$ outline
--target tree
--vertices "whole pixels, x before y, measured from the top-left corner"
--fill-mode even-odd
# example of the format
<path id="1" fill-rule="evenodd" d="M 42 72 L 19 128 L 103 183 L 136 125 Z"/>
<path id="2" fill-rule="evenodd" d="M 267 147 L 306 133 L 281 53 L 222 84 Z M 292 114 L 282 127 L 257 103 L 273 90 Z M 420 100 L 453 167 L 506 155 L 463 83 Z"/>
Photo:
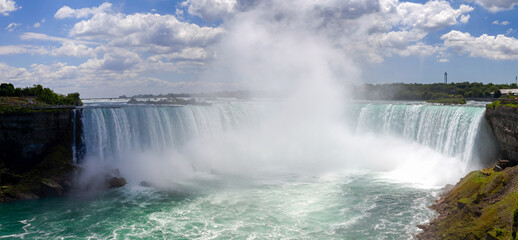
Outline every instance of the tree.
<path id="1" fill-rule="evenodd" d="M 500 98 L 502 94 L 500 90 L 496 90 L 495 92 L 494 90 L 494 94 L 493 97 L 496 98 Z"/>

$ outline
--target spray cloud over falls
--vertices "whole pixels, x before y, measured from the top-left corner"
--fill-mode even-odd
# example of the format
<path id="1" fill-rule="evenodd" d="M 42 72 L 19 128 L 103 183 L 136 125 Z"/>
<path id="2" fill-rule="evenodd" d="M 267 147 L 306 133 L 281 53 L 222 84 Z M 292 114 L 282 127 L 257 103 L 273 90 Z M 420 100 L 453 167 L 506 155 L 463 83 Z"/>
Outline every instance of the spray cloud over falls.
<path id="1" fill-rule="evenodd" d="M 356 65 L 359 55 L 352 50 L 357 42 L 370 27 L 356 24 L 356 19 L 377 18 L 369 13 L 392 12 L 387 0 L 374 3 L 370 1 L 299 1 L 296 7 L 285 1 L 263 1 L 259 3 L 237 3 L 229 18 L 225 20 L 223 25 L 227 32 L 221 41 L 215 46 L 217 57 L 201 76 L 204 81 L 226 82 L 238 88 L 284 92 L 287 97 L 279 102 L 264 104 L 260 107 L 244 110 L 246 116 L 234 124 L 225 122 L 236 117 L 235 108 L 220 105 L 204 108 L 218 108 L 209 114 L 199 109 L 205 107 L 185 107 L 190 113 L 173 113 L 166 109 L 150 109 L 136 115 L 126 108 L 112 113 L 101 110 L 92 113 L 92 128 L 102 122 L 115 122 L 106 118 L 111 113 L 120 124 L 152 124 L 148 142 L 166 143 L 164 147 L 157 149 L 145 148 L 137 154 L 114 154 L 108 157 L 98 155 L 92 158 L 104 160 L 114 158 L 110 163 L 135 183 L 144 180 L 166 187 L 175 182 L 179 182 L 205 174 L 235 175 L 260 178 L 265 176 L 290 174 L 311 175 L 360 169 L 389 172 L 412 171 L 411 177 L 405 181 L 433 184 L 441 184 L 454 181 L 464 173 L 467 162 L 407 139 L 386 135 L 376 135 L 353 132 L 348 126 L 359 123 L 348 122 L 345 97 L 351 89 L 344 88 L 346 82 L 359 81 L 361 74 L 360 67 Z M 130 128 L 117 130 L 113 141 L 129 138 L 140 138 L 147 135 Z M 108 138 L 93 141 L 103 149 Z M 155 120 L 131 122 L 144 116 Z M 169 140 L 172 135 L 181 136 L 182 140 Z M 128 145 L 147 145 L 145 140 Z M 92 166 L 104 166 L 95 161 L 88 161 Z M 443 177 L 435 176 L 438 171 L 445 172 Z M 343 30 L 341 35 L 336 36 L 337 29 Z M 129 153 L 139 148 L 128 148 Z M 125 149 L 115 145 L 116 149 Z"/>

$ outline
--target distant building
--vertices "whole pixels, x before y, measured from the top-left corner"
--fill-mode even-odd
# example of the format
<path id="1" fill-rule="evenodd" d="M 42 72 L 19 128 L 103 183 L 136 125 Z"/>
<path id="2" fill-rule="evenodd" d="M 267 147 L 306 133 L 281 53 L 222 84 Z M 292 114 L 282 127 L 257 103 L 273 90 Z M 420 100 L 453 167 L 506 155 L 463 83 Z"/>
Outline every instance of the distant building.
<path id="1" fill-rule="evenodd" d="M 518 89 L 500 89 L 501 94 L 504 95 L 510 95 L 510 94 L 514 95 L 518 95 Z"/>
<path id="2" fill-rule="evenodd" d="M 445 72 L 444 75 L 444 83 L 447 84 L 447 72 Z"/>

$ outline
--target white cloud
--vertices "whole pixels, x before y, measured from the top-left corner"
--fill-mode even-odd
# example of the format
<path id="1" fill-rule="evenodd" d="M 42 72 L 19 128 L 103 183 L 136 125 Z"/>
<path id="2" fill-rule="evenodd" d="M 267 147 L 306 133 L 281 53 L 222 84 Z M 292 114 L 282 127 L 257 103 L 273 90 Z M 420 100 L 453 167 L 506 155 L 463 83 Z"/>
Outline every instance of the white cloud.
<path id="1" fill-rule="evenodd" d="M 14 30 L 18 27 L 22 25 L 19 23 L 11 23 L 4 29 L 7 30 L 9 32 L 15 31 Z"/>
<path id="2" fill-rule="evenodd" d="M 10 12 L 16 11 L 17 10 L 21 8 L 17 6 L 15 1 L 11 0 L 0 0 L 0 13 L 1 15 L 8 16 Z"/>
<path id="3" fill-rule="evenodd" d="M 41 40 L 45 41 L 62 42 L 71 42 L 88 45 L 98 45 L 99 43 L 94 42 L 90 41 L 86 41 L 73 39 L 65 38 L 50 36 L 45 34 L 39 33 L 29 32 L 27 32 L 20 35 L 20 39 L 25 40 Z"/>
<path id="4" fill-rule="evenodd" d="M 38 54 L 47 54 L 48 52 L 47 50 L 42 47 L 37 46 L 25 45 L 3 45 L 5 46 L 0 46 L 0 55 L 25 54 L 23 53 Z"/>
<path id="5" fill-rule="evenodd" d="M 479 57 L 497 60 L 509 60 L 518 59 L 518 39 L 511 37 L 507 37 L 504 35 L 491 36 L 484 34 L 479 37 L 472 36 L 468 33 L 465 33 L 453 30 L 448 33 L 443 35 L 441 38 L 444 42 L 444 47 L 452 50 L 455 52 L 462 54 L 467 54 L 472 57 Z"/>
<path id="6" fill-rule="evenodd" d="M 152 61 L 159 61 L 160 59 L 173 60 L 204 60 L 208 58 L 208 54 L 206 50 L 202 48 L 185 48 L 178 52 L 176 52 L 165 54 L 159 54 L 149 57 L 148 59 Z"/>
<path id="7" fill-rule="evenodd" d="M 289 60 L 303 70 L 312 63 L 325 65 L 326 61 L 338 64 L 352 60 L 379 62 L 390 56 L 427 56 L 439 53 L 440 61 L 447 61 L 446 57 L 441 56 L 440 45 L 427 44 L 426 37 L 432 32 L 459 24 L 469 22 L 473 8 L 467 5 L 452 7 L 448 1 L 433 0 L 422 3 L 401 2 L 397 0 L 320 0 L 300 0 L 296 2 L 277 0 L 258 1 L 254 0 L 184 0 L 170 16 L 156 13 L 142 13 L 126 14 L 113 11 L 111 3 L 104 3 L 97 7 L 77 9 L 64 6 L 55 13 L 55 19 L 74 18 L 79 19 L 69 30 L 67 38 L 29 32 L 21 34 L 20 39 L 27 41 L 49 41 L 49 46 L 42 48 L 26 45 L 0 46 L 0 55 L 28 53 L 83 58 L 83 63 L 72 66 L 65 63 L 47 65 L 37 64 L 24 70 L 8 68 L 10 72 L 23 72 L 31 80 L 42 79 L 52 82 L 54 86 L 68 85 L 64 87 L 75 86 L 117 87 L 144 85 L 180 86 L 147 76 L 165 72 L 198 71 L 211 65 L 212 61 L 227 57 L 254 62 L 256 57 L 264 61 L 278 57 L 278 66 L 285 66 Z M 207 21 L 224 20 L 220 27 L 204 27 L 181 20 L 185 13 L 198 16 Z M 276 78 L 275 73 L 284 73 L 284 70 L 260 71 L 262 67 L 271 67 L 272 63 L 249 65 L 243 67 L 242 72 L 259 72 L 258 80 L 263 76 Z M 230 61 L 225 67 L 232 68 L 243 63 Z M 237 45 L 243 49 L 242 54 L 233 48 Z M 286 66 L 294 69 L 298 67 Z"/>
<path id="8" fill-rule="evenodd" d="M 518 3 L 516 0 L 475 0 L 473 1 L 483 7 L 489 11 L 494 13 L 500 11 L 513 9 Z"/>
<path id="9" fill-rule="evenodd" d="M 109 52 L 105 53 L 103 59 L 98 59 L 96 58 L 88 60 L 87 62 L 82 65 L 86 67 L 95 70 L 105 70 L 119 72 L 133 69 L 136 65 L 142 62 L 138 54 L 121 48 L 111 48 Z"/>
<path id="10" fill-rule="evenodd" d="M 448 2 L 444 1 L 429 1 L 424 4 L 405 2 L 398 5 L 397 9 L 398 13 L 401 18 L 401 22 L 404 26 L 428 30 L 435 30 L 454 25 L 458 23 L 457 20 L 460 16 L 461 22 L 466 23 L 469 18 L 463 14 L 473 11 L 473 8 L 467 5 L 462 5 L 457 9 L 452 8 Z"/>
<path id="11" fill-rule="evenodd" d="M 235 7 L 237 3 L 237 0 L 187 0 L 181 3 L 182 6 L 186 6 L 189 14 L 193 15 L 198 16 L 203 19 L 209 21 L 214 21 L 219 20 L 225 17 L 231 15 L 235 11 Z"/>
<path id="12" fill-rule="evenodd" d="M 497 20 L 496 20 L 491 23 L 494 25 L 501 25 L 506 26 L 510 24 L 510 22 L 508 21 L 504 21 L 500 22 Z"/>
<path id="13" fill-rule="evenodd" d="M 57 48 L 52 49 L 52 51 L 50 52 L 52 56 L 60 56 L 81 57 L 85 58 L 86 57 L 94 57 L 96 56 L 95 51 L 95 49 L 89 47 L 83 44 L 81 44 L 69 41 L 65 41 L 67 42 L 63 42 L 62 46 Z"/>
<path id="14" fill-rule="evenodd" d="M 73 9 L 68 6 L 64 6 L 57 11 L 54 16 L 54 17 L 58 19 L 73 18 L 86 18 L 96 14 L 103 13 L 111 11 L 112 4 L 111 3 L 107 3 L 105 2 L 98 7 L 86 8 L 77 9 Z"/>
<path id="15" fill-rule="evenodd" d="M 41 25 L 41 24 L 45 23 L 45 19 L 43 18 L 42 20 L 33 24 L 34 29 L 35 28 L 39 28 Z"/>
<path id="16" fill-rule="evenodd" d="M 96 14 L 91 19 L 82 21 L 74 25 L 70 32 L 71 36 L 84 39 L 101 39 L 108 42 L 109 46 L 128 47 L 143 47 L 153 51 L 163 51 L 165 46 L 171 50 L 176 50 L 188 47 L 203 47 L 215 42 L 224 31 L 222 27 L 201 27 L 195 24 L 186 23 L 180 21 L 171 15 L 147 14 L 142 14 L 138 13 L 133 15 L 113 14 Z"/>
<path id="17" fill-rule="evenodd" d="M 469 22 L 470 16 L 471 15 L 462 15 L 460 19 L 460 22 L 465 24 Z"/>

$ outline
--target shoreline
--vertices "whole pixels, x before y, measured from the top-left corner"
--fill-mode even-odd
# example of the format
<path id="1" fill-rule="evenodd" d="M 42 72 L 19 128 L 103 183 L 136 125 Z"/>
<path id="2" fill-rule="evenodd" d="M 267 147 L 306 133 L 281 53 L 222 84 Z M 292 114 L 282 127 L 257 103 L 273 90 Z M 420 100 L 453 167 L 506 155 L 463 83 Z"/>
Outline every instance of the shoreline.
<path id="1" fill-rule="evenodd" d="M 506 168 L 500 172 L 495 171 L 491 168 L 470 172 L 464 177 L 454 186 L 450 185 L 446 185 L 444 190 L 431 206 L 430 206 L 438 215 L 426 224 L 416 226 L 424 231 L 416 235 L 416 239 L 422 240 L 435 239 L 515 239 L 518 228 L 518 166 Z"/>

